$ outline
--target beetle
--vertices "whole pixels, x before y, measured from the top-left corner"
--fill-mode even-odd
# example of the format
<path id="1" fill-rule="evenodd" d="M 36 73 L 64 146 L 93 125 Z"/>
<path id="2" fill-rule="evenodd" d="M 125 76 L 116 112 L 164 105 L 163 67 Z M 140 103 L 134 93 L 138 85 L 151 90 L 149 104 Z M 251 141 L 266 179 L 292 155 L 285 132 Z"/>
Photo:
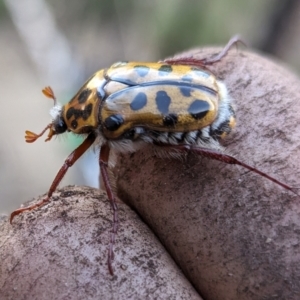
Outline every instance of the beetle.
<path id="1" fill-rule="evenodd" d="M 133 152 L 150 144 L 168 154 L 177 156 L 183 154 L 192 153 L 229 164 L 239 165 L 266 178 L 279 185 L 285 189 L 296 193 L 292 187 L 253 167 L 225 153 L 221 145 L 220 141 L 228 135 L 235 126 L 235 114 L 227 88 L 213 73 L 209 71 L 208 67 L 222 60 L 227 54 L 231 47 L 242 40 L 236 36 L 231 39 L 219 54 L 210 58 L 198 59 L 191 57 L 183 57 L 167 59 L 156 63 L 138 62 L 119 62 L 106 69 L 100 70 L 87 80 L 70 102 L 63 106 L 58 103 L 51 87 L 46 87 L 43 91 L 44 95 L 54 100 L 54 106 L 51 110 L 52 121 L 39 135 L 27 130 L 25 138 L 28 143 L 34 142 L 49 129 L 47 141 L 51 140 L 52 136 L 68 132 L 86 136 L 85 140 L 67 158 L 55 177 L 45 199 L 33 205 L 15 210 L 11 213 L 10 222 L 19 214 L 42 206 L 49 202 L 53 193 L 70 167 L 95 143 L 100 149 L 99 162 L 102 179 L 113 210 L 113 221 L 111 237 L 108 255 L 108 266 L 110 274 L 114 274 L 112 265 L 113 255 L 113 247 L 119 223 L 117 205 L 108 174 L 108 165 L 111 149 L 118 152 Z"/>

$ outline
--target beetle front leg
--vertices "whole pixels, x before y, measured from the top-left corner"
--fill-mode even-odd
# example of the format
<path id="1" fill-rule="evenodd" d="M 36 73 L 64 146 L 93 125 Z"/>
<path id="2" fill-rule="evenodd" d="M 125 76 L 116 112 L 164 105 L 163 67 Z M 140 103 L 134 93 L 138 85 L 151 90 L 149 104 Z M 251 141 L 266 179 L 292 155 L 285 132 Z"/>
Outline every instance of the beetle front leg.
<path id="1" fill-rule="evenodd" d="M 112 261 L 114 258 L 113 246 L 115 242 L 115 238 L 117 233 L 119 220 L 118 217 L 118 209 L 115 197 L 113 192 L 111 186 L 108 173 L 108 165 L 109 155 L 110 149 L 108 145 L 104 145 L 101 147 L 99 161 L 101 174 L 107 195 L 110 201 L 113 212 L 113 223 L 110 242 L 108 253 L 108 265 L 109 271 L 111 275 L 114 275 L 112 264 Z"/>
<path id="2" fill-rule="evenodd" d="M 78 148 L 77 148 L 68 156 L 63 165 L 58 172 L 56 176 L 51 185 L 46 198 L 39 202 L 33 205 L 23 208 L 18 209 L 12 212 L 10 216 L 10 222 L 11 224 L 15 216 L 20 214 L 26 211 L 30 211 L 40 207 L 44 205 L 49 202 L 51 197 L 53 193 L 56 189 L 70 167 L 77 161 L 88 148 L 92 145 L 95 140 L 95 138 L 94 134 L 90 134 Z"/>
<path id="3" fill-rule="evenodd" d="M 297 195 L 296 189 L 284 183 L 265 173 L 229 155 L 218 151 L 216 150 L 198 147 L 193 145 L 166 145 L 162 144 L 164 145 L 158 145 L 161 147 L 172 149 L 182 152 L 188 153 L 192 152 L 201 156 L 212 159 L 220 161 L 226 163 L 226 164 L 239 165 L 257 174 L 262 176 L 275 183 L 279 185 L 285 189 L 290 191 Z"/>

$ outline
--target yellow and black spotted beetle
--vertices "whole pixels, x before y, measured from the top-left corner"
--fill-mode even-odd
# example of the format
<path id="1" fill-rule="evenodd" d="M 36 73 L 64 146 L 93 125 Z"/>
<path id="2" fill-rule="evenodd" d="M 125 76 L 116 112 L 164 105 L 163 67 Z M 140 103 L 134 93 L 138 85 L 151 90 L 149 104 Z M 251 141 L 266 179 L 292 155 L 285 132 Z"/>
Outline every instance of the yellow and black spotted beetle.
<path id="1" fill-rule="evenodd" d="M 54 99 L 55 104 L 51 111 L 52 121 L 39 135 L 26 130 L 26 142 L 32 143 L 46 132 L 49 128 L 48 141 L 54 136 L 66 132 L 70 132 L 87 136 L 83 143 L 70 154 L 57 174 L 49 190 L 46 198 L 37 204 L 16 210 L 11 214 L 10 223 L 17 214 L 37 208 L 49 202 L 52 195 L 67 171 L 88 148 L 95 143 L 100 147 L 100 156 L 99 161 L 102 179 L 113 210 L 113 225 L 108 257 L 109 272 L 113 274 L 112 262 L 113 256 L 113 245 L 118 225 L 118 211 L 115 197 L 112 190 L 108 175 L 108 165 L 110 149 L 123 152 L 133 152 L 150 143 L 166 152 L 186 153 L 192 152 L 205 157 L 221 161 L 230 164 L 236 164 L 256 173 L 293 192 L 293 188 L 223 152 L 219 141 L 230 133 L 235 124 L 235 114 L 225 85 L 217 79 L 215 75 L 210 72 L 207 67 L 220 61 L 234 44 L 242 40 L 235 35 L 228 43 L 219 54 L 213 57 L 199 60 L 192 57 L 168 59 L 155 63 L 133 62 L 119 62 L 114 64 L 109 68 L 98 71 L 85 83 L 69 103 L 63 106 L 57 103 L 53 91 L 49 86 L 42 91 L 48 97 Z"/>

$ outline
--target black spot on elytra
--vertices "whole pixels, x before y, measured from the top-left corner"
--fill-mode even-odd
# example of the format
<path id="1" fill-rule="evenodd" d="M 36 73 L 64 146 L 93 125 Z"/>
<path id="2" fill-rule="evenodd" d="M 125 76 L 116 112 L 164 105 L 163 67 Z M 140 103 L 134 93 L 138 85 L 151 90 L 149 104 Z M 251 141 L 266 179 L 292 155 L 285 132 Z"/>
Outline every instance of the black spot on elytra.
<path id="1" fill-rule="evenodd" d="M 75 120 L 76 120 L 80 118 L 84 119 L 82 120 L 87 120 L 90 115 L 91 115 L 93 108 L 93 103 L 92 105 L 91 103 L 87 105 L 84 110 L 78 109 L 73 108 L 75 107 L 70 107 L 67 112 L 66 114 L 66 118 L 69 120 L 73 115 Z"/>
<path id="2" fill-rule="evenodd" d="M 173 127 L 177 124 L 178 120 L 178 116 L 175 114 L 168 114 L 170 115 L 166 115 L 163 119 L 163 123 L 164 125 L 169 127 Z"/>
<path id="3" fill-rule="evenodd" d="M 156 93 L 156 97 L 155 99 L 157 107 L 157 108 L 159 111 L 161 113 L 165 115 L 167 114 L 169 110 L 169 106 L 171 102 L 171 99 L 165 91 L 159 91 Z"/>
<path id="4" fill-rule="evenodd" d="M 188 111 L 191 115 L 192 117 L 196 119 L 200 119 L 204 117 L 208 112 L 210 108 L 209 102 L 202 100 L 195 99 L 191 104 L 188 109 Z"/>
<path id="5" fill-rule="evenodd" d="M 114 115 L 112 115 L 106 118 L 104 122 L 104 126 L 105 126 L 107 130 L 111 131 L 115 131 L 116 130 L 124 123 L 124 119 L 123 119 L 122 115 L 116 114 Z"/>
<path id="6" fill-rule="evenodd" d="M 88 89 L 84 89 L 79 95 L 78 98 L 78 102 L 81 104 L 85 103 L 87 100 L 92 91 L 91 90 L 87 88 Z"/>
<path id="7" fill-rule="evenodd" d="M 182 95 L 186 97 L 190 97 L 191 95 L 192 90 L 191 87 L 183 86 L 179 86 L 180 91 Z"/>
<path id="8" fill-rule="evenodd" d="M 159 75 L 161 76 L 168 75 L 169 72 L 170 74 L 173 70 L 173 69 L 171 65 L 163 65 L 157 70 L 159 71 Z"/>
<path id="9" fill-rule="evenodd" d="M 134 66 L 135 71 L 137 72 L 139 76 L 143 77 L 147 75 L 149 72 L 149 67 L 144 65 L 138 65 Z"/>
<path id="10" fill-rule="evenodd" d="M 130 104 L 130 108 L 135 111 L 138 110 L 139 110 L 146 106 L 147 102 L 147 95 L 144 93 L 141 92 L 137 94 Z"/>

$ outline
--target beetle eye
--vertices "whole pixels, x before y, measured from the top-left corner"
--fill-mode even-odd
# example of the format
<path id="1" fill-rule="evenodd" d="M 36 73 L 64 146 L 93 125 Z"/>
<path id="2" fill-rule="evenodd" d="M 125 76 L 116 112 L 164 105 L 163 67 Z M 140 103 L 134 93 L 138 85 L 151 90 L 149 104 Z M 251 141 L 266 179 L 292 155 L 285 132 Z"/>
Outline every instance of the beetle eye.
<path id="1" fill-rule="evenodd" d="M 54 125 L 56 135 L 57 134 L 63 133 L 67 130 L 67 126 L 63 119 L 64 118 L 57 118 L 59 119 L 55 120 Z"/>

